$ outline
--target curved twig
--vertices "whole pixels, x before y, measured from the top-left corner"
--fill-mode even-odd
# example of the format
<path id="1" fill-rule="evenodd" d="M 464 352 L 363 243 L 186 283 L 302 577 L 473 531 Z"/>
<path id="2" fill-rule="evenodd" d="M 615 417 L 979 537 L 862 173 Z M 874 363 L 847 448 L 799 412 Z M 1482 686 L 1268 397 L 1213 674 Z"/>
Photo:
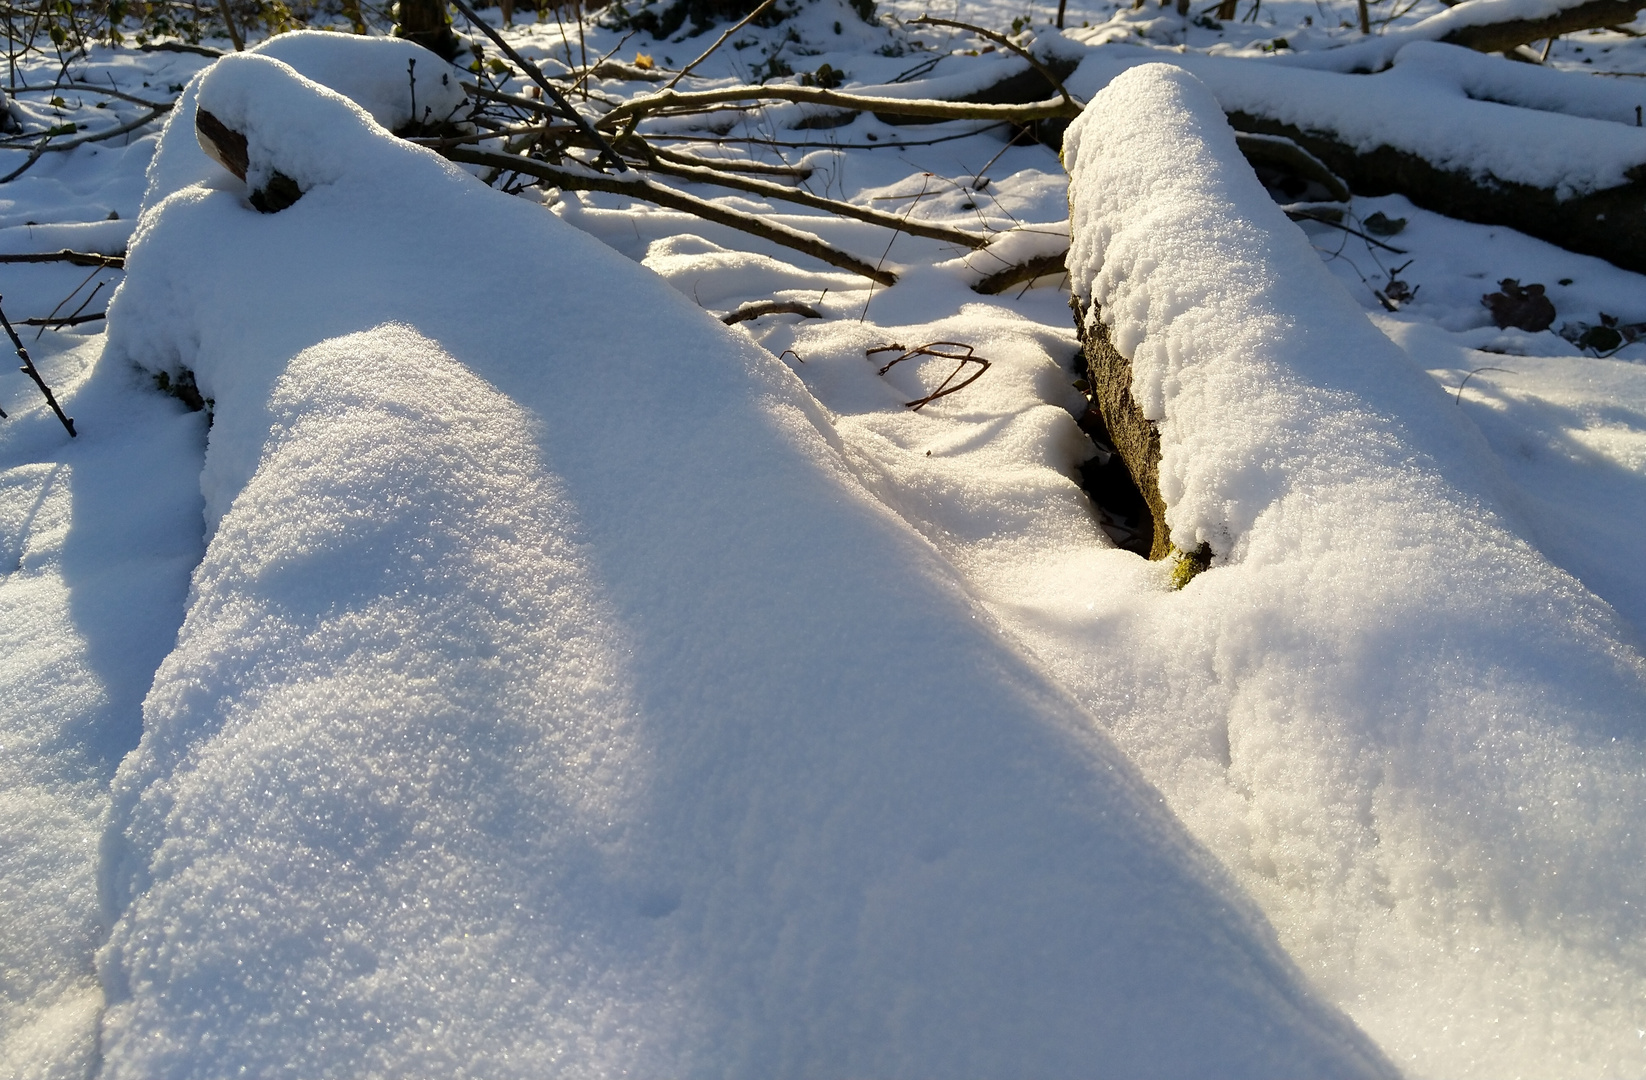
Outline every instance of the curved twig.
<path id="1" fill-rule="evenodd" d="M 1461 402 L 1461 393 L 1471 378 L 1476 374 L 1486 371 L 1492 371 L 1511 374 L 1518 374 L 1511 370 L 1493 366 L 1482 366 L 1467 373 L 1461 381 L 1455 393 L 1454 403 L 1460 406 Z"/>

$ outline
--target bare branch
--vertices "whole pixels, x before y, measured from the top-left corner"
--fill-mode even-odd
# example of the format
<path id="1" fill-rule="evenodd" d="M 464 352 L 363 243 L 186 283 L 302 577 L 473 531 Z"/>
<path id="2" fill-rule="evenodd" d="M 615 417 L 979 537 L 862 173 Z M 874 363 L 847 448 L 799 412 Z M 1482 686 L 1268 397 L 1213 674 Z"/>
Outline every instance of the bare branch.
<path id="1" fill-rule="evenodd" d="M 877 268 L 828 244 L 817 236 L 725 208 L 717 204 L 644 179 L 637 175 L 613 176 L 500 153 L 457 147 L 444 152 L 452 161 L 494 167 L 536 177 L 566 190 L 598 191 L 621 194 L 694 215 L 759 237 L 888 286 L 895 283 L 896 275 Z"/>
<path id="2" fill-rule="evenodd" d="M 663 109 L 696 110 L 706 106 L 730 102 L 788 101 L 827 106 L 850 111 L 870 111 L 878 114 L 955 119 L 989 120 L 1024 123 L 1032 121 L 1059 118 L 1071 119 L 1079 115 L 1080 107 L 1075 103 L 1053 99 L 1025 105 L 967 103 L 922 99 L 902 99 L 847 93 L 815 87 L 782 85 L 778 86 L 745 86 L 686 93 L 670 90 L 632 99 L 618 106 L 601 118 L 599 127 L 612 130 L 630 117 L 643 116 Z"/>
<path id="3" fill-rule="evenodd" d="M 123 256 L 113 256 L 62 249 L 56 252 L 28 254 L 14 254 L 0 255 L 0 264 L 64 262 L 79 266 L 98 267 L 113 269 L 124 269 L 125 260 Z"/>

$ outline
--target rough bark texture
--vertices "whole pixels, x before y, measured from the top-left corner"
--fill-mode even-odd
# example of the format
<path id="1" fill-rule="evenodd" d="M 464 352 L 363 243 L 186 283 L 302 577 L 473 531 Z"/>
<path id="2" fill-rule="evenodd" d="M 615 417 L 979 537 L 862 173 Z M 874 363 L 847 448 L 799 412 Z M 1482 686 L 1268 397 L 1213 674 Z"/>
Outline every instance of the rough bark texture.
<path id="1" fill-rule="evenodd" d="M 1147 558 L 1154 560 L 1164 559 L 1171 553 L 1170 532 L 1165 520 L 1166 505 L 1159 491 L 1160 440 L 1156 427 L 1144 415 L 1131 393 L 1132 369 L 1130 360 L 1117 353 L 1101 320 L 1087 318 L 1088 312 L 1076 299 L 1072 301 L 1093 403 L 1101 418 L 1111 444 L 1123 462 L 1148 508 L 1154 526 Z"/>
<path id="2" fill-rule="evenodd" d="M 1584 30 L 1630 23 L 1646 4 L 1643 0 L 1589 0 L 1583 3 L 1557 12 L 1543 19 L 1515 20 L 1461 28 L 1439 39 L 1444 42 L 1484 52 L 1504 52 L 1526 44 Z"/>
<path id="3" fill-rule="evenodd" d="M 1412 153 L 1384 145 L 1363 154 L 1326 132 L 1307 131 L 1264 117 L 1236 111 L 1228 116 L 1236 130 L 1287 136 L 1345 179 L 1356 194 L 1372 196 L 1399 193 L 1425 209 L 1472 222 L 1509 227 L 1576 252 L 1597 256 L 1630 271 L 1646 272 L 1646 167 L 1636 168 L 1633 182 L 1563 201 L 1551 190 L 1502 181 L 1485 181 L 1459 171 L 1444 169 Z"/>
<path id="4" fill-rule="evenodd" d="M 453 31 L 446 0 L 400 0 L 398 7 L 398 20 L 393 34 L 423 46 L 448 61 L 453 61 L 463 45 Z"/>

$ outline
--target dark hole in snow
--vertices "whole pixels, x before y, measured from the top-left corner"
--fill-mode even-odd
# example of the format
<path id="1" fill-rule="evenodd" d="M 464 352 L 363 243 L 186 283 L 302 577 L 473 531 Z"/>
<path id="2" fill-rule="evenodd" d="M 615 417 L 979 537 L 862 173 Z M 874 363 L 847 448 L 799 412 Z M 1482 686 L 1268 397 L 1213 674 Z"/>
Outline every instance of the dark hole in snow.
<path id="1" fill-rule="evenodd" d="M 169 373 L 164 371 L 154 374 L 154 384 L 158 390 L 176 398 L 185 404 L 190 411 L 199 411 L 209 408 L 214 402 L 203 398 L 197 386 L 194 374 L 191 370 L 184 368 L 175 377 Z"/>

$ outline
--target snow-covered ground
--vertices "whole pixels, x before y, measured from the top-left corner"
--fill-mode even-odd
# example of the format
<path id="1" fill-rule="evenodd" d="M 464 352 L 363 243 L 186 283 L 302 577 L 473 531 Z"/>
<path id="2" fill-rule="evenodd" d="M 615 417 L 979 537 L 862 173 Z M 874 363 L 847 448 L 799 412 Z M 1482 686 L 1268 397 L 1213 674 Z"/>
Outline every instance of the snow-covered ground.
<path id="1" fill-rule="evenodd" d="M 131 249 L 130 270 L 0 265 L 10 318 L 95 310 L 124 277 L 108 321 L 25 338 L 82 433 L 72 442 L 21 374 L 0 380 L 0 541 L 7 545 L 0 764 L 0 1073 L 27 1077 L 580 1073 L 1322 1075 L 1646 1076 L 1646 861 L 1641 852 L 1646 571 L 1633 555 L 1646 506 L 1646 341 L 1602 359 L 1554 334 L 1563 324 L 1646 323 L 1646 278 L 1506 230 L 1446 219 L 1393 196 L 1352 201 L 1349 220 L 1404 219 L 1382 242 L 1283 217 L 1244 167 L 1204 87 L 1156 68 L 1126 75 L 1078 128 L 1073 220 L 1089 239 L 1067 274 L 986 298 L 968 288 L 1007 248 L 975 252 L 748 196 L 693 190 L 817 234 L 900 275 L 887 289 L 726 228 L 610 195 L 492 193 L 270 60 L 235 59 L 190 88 L 171 128 L 46 157 L 0 189 L 0 252 Z M 976 122 L 785 129 L 776 110 L 671 144 L 810 167 L 816 193 L 992 233 L 1031 253 L 1069 232 L 1071 183 L 1053 151 Z M 1181 546 L 1209 539 L 1217 561 L 1186 588 L 1109 540 L 1075 478 L 1093 448 L 1081 431 L 1069 286 L 1102 302 L 1163 426 L 1163 476 Z M 1070 85 L 1093 96 L 1147 45 L 1230 70 L 1356 37 L 1354 4 L 1269 2 L 1220 25 L 1196 12 L 1070 3 L 1067 23 L 1100 54 Z M 820 0 L 797 29 L 747 30 L 704 65 L 702 87 L 737 82 L 773 56 L 881 86 L 916 68 L 954 88 L 997 60 L 960 32 L 873 30 Z M 194 94 L 251 132 L 253 162 L 309 189 L 291 210 L 261 216 L 193 140 Z M 75 75 L 168 101 L 211 62 L 200 56 L 94 49 Z M 395 123 L 388 61 L 339 65 L 280 38 L 269 52 Z M 1542 93 L 1533 73 L 1418 68 L 1443 46 L 1411 46 L 1389 78 L 1439 80 L 1459 99 Z M 1504 278 L 1545 284 L 1558 313 L 1550 332 L 1497 329 L 1480 300 Z M 1611 31 L 1556 42 L 1553 68 L 1646 71 L 1646 48 Z M 866 351 L 961 341 L 991 366 L 966 389 L 911 411 L 955 363 Z M 30 115 L 107 123 L 144 107 L 76 93 L 16 98 Z M 551 69 L 581 47 L 551 19 L 517 26 L 511 40 Z M 1003 29 L 1055 7 L 970 3 L 932 13 Z M 678 68 L 713 38 L 634 39 L 620 49 Z M 773 297 L 817 308 L 723 328 L 710 316 Z M 1616 92 L 1559 92 L 1541 107 L 1602 118 Z M 210 420 L 153 388 L 189 370 L 212 405 Z M 1602 123 L 1614 158 L 1638 138 L 1625 115 Z M 589 24 L 582 49 L 605 56 L 624 34 Z M 596 94 L 628 97 L 654 85 L 596 79 Z M 1397 26 L 1444 10 L 1421 0 Z"/>

